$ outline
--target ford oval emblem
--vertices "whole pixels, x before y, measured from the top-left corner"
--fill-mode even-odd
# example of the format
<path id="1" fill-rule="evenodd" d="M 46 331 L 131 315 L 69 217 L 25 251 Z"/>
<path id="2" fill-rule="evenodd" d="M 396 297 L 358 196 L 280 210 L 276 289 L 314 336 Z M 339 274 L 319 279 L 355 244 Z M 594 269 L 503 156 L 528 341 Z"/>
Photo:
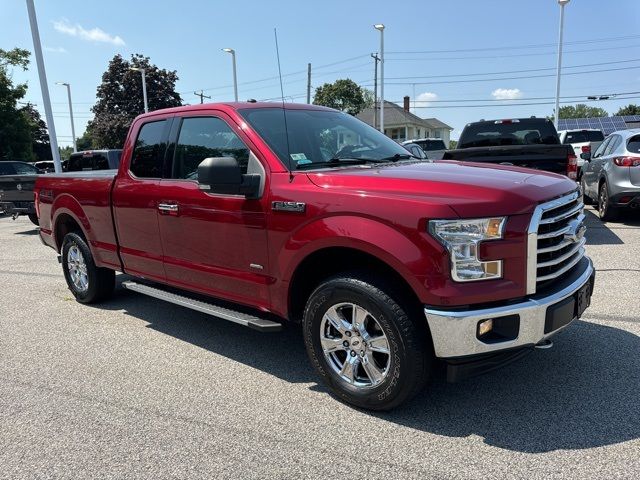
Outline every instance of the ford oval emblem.
<path id="1" fill-rule="evenodd" d="M 16 186 L 16 189 L 20 191 L 24 188 L 22 186 L 19 182 Z"/>

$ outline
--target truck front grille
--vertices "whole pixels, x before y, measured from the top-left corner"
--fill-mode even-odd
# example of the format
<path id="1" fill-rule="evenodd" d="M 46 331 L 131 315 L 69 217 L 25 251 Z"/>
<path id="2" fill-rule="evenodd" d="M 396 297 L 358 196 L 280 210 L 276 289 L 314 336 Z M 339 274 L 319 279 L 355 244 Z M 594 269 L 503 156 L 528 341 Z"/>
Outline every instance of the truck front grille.
<path id="1" fill-rule="evenodd" d="M 585 254 L 584 222 L 583 205 L 577 191 L 537 206 L 534 212 L 528 232 L 528 264 L 527 293 L 530 294 L 569 273 Z"/>

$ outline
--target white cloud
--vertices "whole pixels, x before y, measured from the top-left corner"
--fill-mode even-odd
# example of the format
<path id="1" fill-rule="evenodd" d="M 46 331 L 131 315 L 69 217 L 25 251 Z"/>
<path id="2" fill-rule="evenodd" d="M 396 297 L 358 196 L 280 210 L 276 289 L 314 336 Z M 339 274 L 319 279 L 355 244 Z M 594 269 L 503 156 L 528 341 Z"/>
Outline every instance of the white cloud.
<path id="1" fill-rule="evenodd" d="M 523 97 L 523 92 L 519 89 L 516 88 L 512 89 L 498 88 L 491 93 L 492 97 L 497 100 L 512 100 L 519 99 Z"/>
<path id="2" fill-rule="evenodd" d="M 55 53 L 68 53 L 68 52 L 65 48 L 61 47 L 53 47 L 45 46 L 43 49 L 48 52 Z"/>
<path id="3" fill-rule="evenodd" d="M 411 106 L 410 111 L 419 116 L 425 112 L 426 107 L 431 106 L 431 102 L 438 99 L 438 94 L 431 92 L 425 92 L 418 95 L 415 99 L 415 108 L 414 105 L 414 100 L 409 101 Z"/>
<path id="4" fill-rule="evenodd" d="M 96 27 L 88 30 L 77 24 L 73 25 L 66 19 L 61 19 L 63 20 L 53 22 L 54 28 L 58 32 L 75 37 L 78 37 L 84 40 L 98 42 L 110 43 L 114 45 L 122 46 L 126 44 L 121 37 L 116 35 L 114 36 Z"/>

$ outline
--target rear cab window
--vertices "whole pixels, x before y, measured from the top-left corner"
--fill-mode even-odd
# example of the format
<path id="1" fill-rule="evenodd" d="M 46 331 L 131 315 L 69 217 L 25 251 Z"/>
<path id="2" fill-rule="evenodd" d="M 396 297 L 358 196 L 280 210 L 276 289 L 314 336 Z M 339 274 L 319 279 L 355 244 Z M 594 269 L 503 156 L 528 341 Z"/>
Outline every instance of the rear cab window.
<path id="1" fill-rule="evenodd" d="M 588 143 L 591 142 L 596 142 L 604 140 L 604 135 L 602 131 L 596 130 L 580 130 L 578 131 L 568 131 L 563 141 L 563 144 Z"/>
<path id="2" fill-rule="evenodd" d="M 142 125 L 139 131 L 129 167 L 130 172 L 135 176 L 139 178 L 160 178 L 162 175 L 162 169 L 165 150 L 167 145 L 166 141 L 167 135 L 166 129 L 167 125 L 167 120 L 160 120 L 146 123 Z"/>
<path id="3" fill-rule="evenodd" d="M 15 175 L 16 171 L 13 163 L 0 161 L 0 175 Z"/>
<path id="4" fill-rule="evenodd" d="M 631 153 L 639 153 L 640 155 L 640 135 L 635 135 L 628 140 L 627 145 L 627 150 Z"/>
<path id="5" fill-rule="evenodd" d="M 521 119 L 486 121 L 469 124 L 464 129 L 458 143 L 458 148 L 483 147 L 518 145 L 533 145 L 538 144 L 553 145 L 561 143 L 552 122 L 545 119 Z"/>

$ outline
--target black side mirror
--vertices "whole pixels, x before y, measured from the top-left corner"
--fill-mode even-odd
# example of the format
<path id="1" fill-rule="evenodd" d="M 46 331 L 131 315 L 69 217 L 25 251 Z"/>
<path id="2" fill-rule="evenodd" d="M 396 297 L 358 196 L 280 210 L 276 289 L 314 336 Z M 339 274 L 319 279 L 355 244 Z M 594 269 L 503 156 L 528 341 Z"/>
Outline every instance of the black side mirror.
<path id="1" fill-rule="evenodd" d="M 591 152 L 584 152 L 580 154 L 580 158 L 588 162 L 591 158 Z"/>
<path id="2" fill-rule="evenodd" d="M 210 157 L 202 161 L 198 167 L 198 181 L 200 189 L 211 193 L 232 195 L 243 195 L 249 198 L 257 198 L 260 188 L 260 175 L 256 174 L 243 174 L 236 158 L 232 157 Z"/>

